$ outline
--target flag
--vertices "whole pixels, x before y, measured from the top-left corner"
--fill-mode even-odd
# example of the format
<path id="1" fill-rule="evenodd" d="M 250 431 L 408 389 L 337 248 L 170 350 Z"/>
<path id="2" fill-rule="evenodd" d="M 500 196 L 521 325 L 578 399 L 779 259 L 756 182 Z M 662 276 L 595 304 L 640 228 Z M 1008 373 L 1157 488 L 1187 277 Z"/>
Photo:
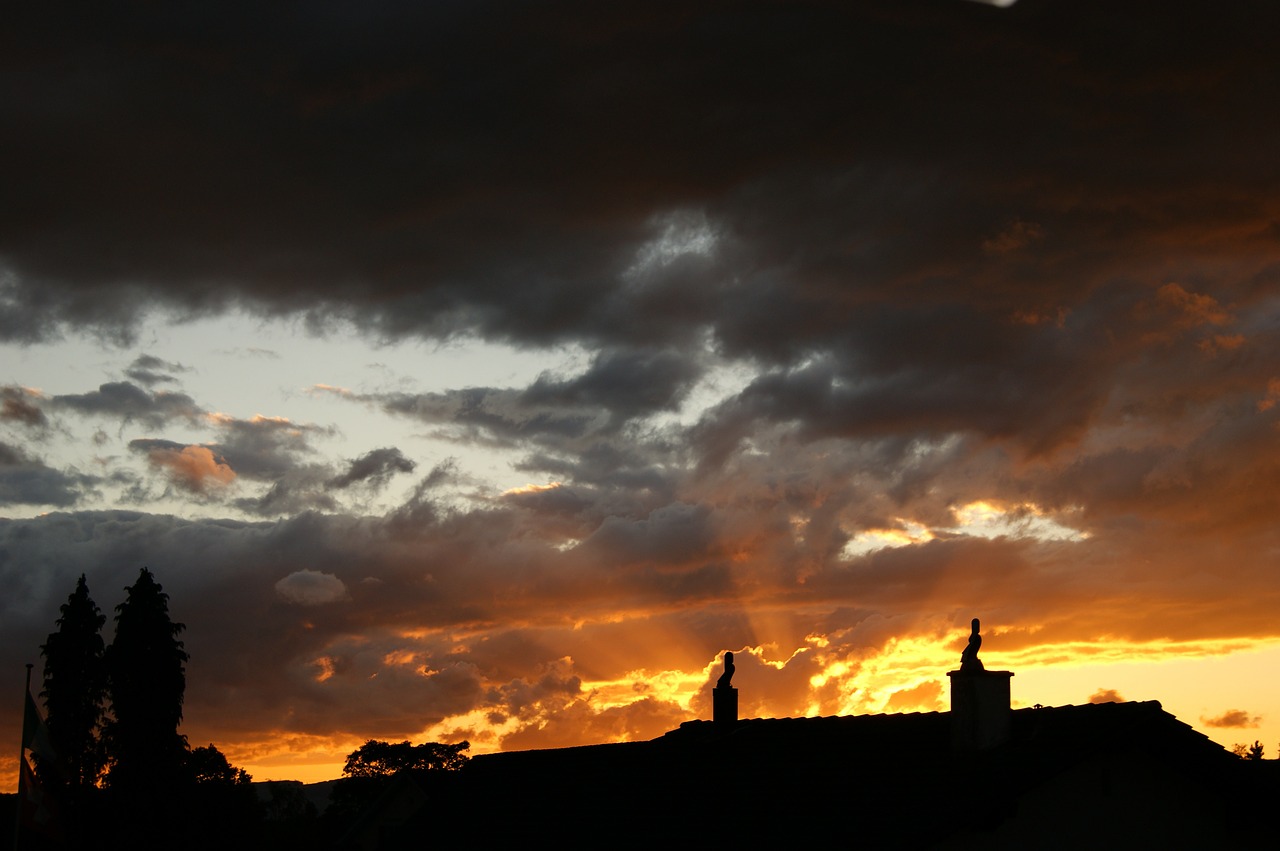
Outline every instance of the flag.
<path id="1" fill-rule="evenodd" d="M 51 766 L 55 764 L 56 755 L 47 725 L 41 716 L 29 689 L 26 693 L 25 711 L 24 716 L 22 746 L 23 750 L 31 750 L 41 759 L 49 762 Z"/>
<path id="2" fill-rule="evenodd" d="M 34 773 L 24 752 L 20 761 L 19 792 L 19 807 L 20 833 L 27 832 L 48 836 L 56 836 L 57 832 L 53 799 Z"/>
<path id="3" fill-rule="evenodd" d="M 36 755 L 49 770 L 58 771 L 58 764 L 49 732 L 27 685 L 19 770 L 17 829 L 14 846 L 21 847 L 23 837 L 42 837 L 46 840 L 57 840 L 60 836 L 54 797 L 33 771 L 28 758 L 28 751 Z"/>

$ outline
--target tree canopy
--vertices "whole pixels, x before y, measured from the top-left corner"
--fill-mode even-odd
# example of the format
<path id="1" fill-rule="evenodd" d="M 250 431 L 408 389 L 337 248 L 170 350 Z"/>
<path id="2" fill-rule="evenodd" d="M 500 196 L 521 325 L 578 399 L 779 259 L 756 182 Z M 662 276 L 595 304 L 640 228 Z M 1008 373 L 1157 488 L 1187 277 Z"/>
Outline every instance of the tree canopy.
<path id="1" fill-rule="evenodd" d="M 189 774 L 197 785 L 216 785 L 223 786 L 246 785 L 252 782 L 252 777 L 243 769 L 239 769 L 232 765 L 217 747 L 211 743 L 207 746 L 193 748 L 189 753 L 186 762 Z"/>
<path id="2" fill-rule="evenodd" d="M 116 608 L 116 635 L 106 654 L 112 715 L 108 733 L 113 762 L 109 777 L 111 785 L 136 789 L 163 788 L 180 780 L 187 750 L 185 739 L 176 732 L 182 718 L 187 655 L 176 636 L 186 627 L 169 619 L 168 596 L 145 567 L 133 586 L 127 588 L 126 600 Z"/>
<path id="3" fill-rule="evenodd" d="M 42 787 L 53 797 L 59 847 L 136 848 L 168 847 L 205 848 L 243 847 L 245 839 L 259 834 L 265 816 L 247 772 L 232 765 L 214 745 L 189 749 L 178 728 L 182 719 L 188 657 L 178 636 L 185 626 L 170 619 L 167 594 L 145 567 L 116 610 L 114 640 L 105 648 L 101 631 L 107 619 L 90 597 L 86 578 L 82 574 L 41 650 L 45 661 L 43 690 L 51 747 L 37 765 Z M 23 832 L 20 821 L 15 838 L 25 848 L 35 839 Z"/>
<path id="4" fill-rule="evenodd" d="M 46 708 L 46 720 L 52 745 L 57 757 L 58 766 L 38 765 L 45 783 L 53 782 L 55 773 L 62 784 L 79 789 L 95 784 L 103 768 L 105 757 L 97 737 L 103 719 L 107 688 L 103 640 L 100 633 L 106 619 L 90 596 L 86 577 L 82 574 L 56 622 L 57 630 L 49 635 L 41 648 L 44 664 L 42 697 Z"/>
<path id="5" fill-rule="evenodd" d="M 470 758 L 464 753 L 471 745 L 465 741 L 455 744 L 427 743 L 414 746 L 407 741 L 398 743 L 370 740 L 349 755 L 342 772 L 345 777 L 353 778 L 390 776 L 403 769 L 432 770 L 456 770 L 462 767 Z"/>

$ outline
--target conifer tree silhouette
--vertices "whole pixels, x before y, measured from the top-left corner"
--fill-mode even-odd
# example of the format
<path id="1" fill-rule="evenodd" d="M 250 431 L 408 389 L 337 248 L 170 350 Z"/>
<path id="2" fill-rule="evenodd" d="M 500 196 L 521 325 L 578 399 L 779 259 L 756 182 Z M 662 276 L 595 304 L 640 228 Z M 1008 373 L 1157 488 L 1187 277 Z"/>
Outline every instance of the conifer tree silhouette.
<path id="1" fill-rule="evenodd" d="M 186 741 L 177 731 L 182 718 L 187 655 L 176 636 L 186 627 L 169 619 L 168 598 L 147 568 L 143 568 L 134 586 L 128 587 L 126 600 L 116 608 L 116 635 L 106 654 L 112 717 L 106 731 L 112 764 L 108 778 L 112 790 L 130 797 L 148 796 L 159 799 L 183 785 Z"/>
<path id="2" fill-rule="evenodd" d="M 69 791 L 68 800 L 77 801 L 85 790 L 94 786 L 103 768 L 104 756 L 99 739 L 106 696 L 106 672 L 104 662 L 104 643 L 100 633 L 106 619 L 90 596 L 86 577 L 82 574 L 56 622 L 57 628 L 41 647 L 44 663 L 42 696 L 46 709 L 46 721 L 58 765 L 46 765 L 43 760 L 37 767 L 46 785 L 65 786 Z"/>

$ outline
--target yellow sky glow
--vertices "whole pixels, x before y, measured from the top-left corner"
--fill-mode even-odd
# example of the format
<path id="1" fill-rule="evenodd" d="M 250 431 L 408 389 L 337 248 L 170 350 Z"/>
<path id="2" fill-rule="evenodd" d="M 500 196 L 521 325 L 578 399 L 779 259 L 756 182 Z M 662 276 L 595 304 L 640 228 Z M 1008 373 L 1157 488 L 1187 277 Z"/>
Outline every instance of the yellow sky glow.
<path id="1" fill-rule="evenodd" d="M 1280 703 L 1271 682 L 1257 676 L 1259 670 L 1280 670 L 1280 641 L 1240 639 L 1226 641 L 1049 643 L 1001 651 L 999 629 L 985 634 L 983 657 L 989 670 L 1013 670 L 1012 695 L 1013 706 L 1085 704 L 1094 695 L 1109 689 L 1127 700 L 1157 700 L 1180 720 L 1225 746 L 1259 739 L 1272 757 L 1280 745 Z M 785 717 L 913 711 L 946 711 L 950 704 L 946 671 L 955 669 L 966 632 L 954 629 L 941 640 L 934 635 L 893 639 L 859 659 L 827 655 L 830 643 L 825 636 L 810 636 L 805 646 L 786 656 L 761 647 L 745 648 L 734 683 L 746 703 L 757 699 L 761 684 L 744 675 L 744 663 L 754 659 L 763 667 L 781 672 L 796 653 L 813 653 L 821 671 L 807 679 L 808 693 L 794 706 L 770 701 L 765 695 L 766 715 Z M 339 777 L 347 755 L 364 743 L 362 739 L 347 736 L 325 737 L 279 731 L 253 741 L 216 743 L 235 765 L 245 768 L 257 780 L 294 780 L 314 782 Z M 582 682 L 582 695 L 597 712 L 624 707 L 644 698 L 673 703 L 695 718 L 697 697 L 721 672 L 720 655 L 694 671 L 635 669 L 616 679 Z M 480 710 L 444 719 L 421 730 L 413 741 L 472 741 L 471 755 L 499 751 L 502 737 L 517 730 L 516 718 L 496 723 Z M 1223 718 L 1238 709 L 1249 726 L 1215 727 L 1209 723 Z M 16 761 L 0 762 L 0 773 L 11 786 L 16 783 Z M 387 665 L 413 664 L 412 652 L 388 653 Z M 627 741 L 622 733 L 602 740 Z"/>

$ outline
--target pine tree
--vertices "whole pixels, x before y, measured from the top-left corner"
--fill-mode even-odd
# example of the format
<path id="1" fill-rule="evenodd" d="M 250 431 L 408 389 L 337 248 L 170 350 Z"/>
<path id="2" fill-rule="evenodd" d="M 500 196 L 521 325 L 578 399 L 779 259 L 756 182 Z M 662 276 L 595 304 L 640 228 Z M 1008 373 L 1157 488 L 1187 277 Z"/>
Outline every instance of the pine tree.
<path id="1" fill-rule="evenodd" d="M 104 664 L 104 643 L 100 633 L 106 619 L 90 596 L 85 575 L 81 575 L 75 589 L 61 609 L 61 617 L 56 621 L 57 631 L 50 634 L 40 651 L 45 658 L 42 695 L 46 709 L 46 720 L 52 744 L 59 764 L 38 766 L 46 784 L 64 785 L 74 790 L 73 798 L 96 784 L 103 767 L 104 756 L 99 741 L 100 726 L 103 720 L 106 691 L 106 674 Z"/>
<path id="2" fill-rule="evenodd" d="M 111 765 L 107 781 L 114 791 L 129 796 L 163 796 L 182 784 L 187 747 L 185 737 L 176 732 L 182 718 L 187 655 L 176 636 L 186 627 L 169 619 L 168 596 L 145 567 L 134 585 L 127 588 L 127 599 L 116 609 L 116 635 L 106 654 L 112 718 L 108 726 L 107 735 Z"/>

